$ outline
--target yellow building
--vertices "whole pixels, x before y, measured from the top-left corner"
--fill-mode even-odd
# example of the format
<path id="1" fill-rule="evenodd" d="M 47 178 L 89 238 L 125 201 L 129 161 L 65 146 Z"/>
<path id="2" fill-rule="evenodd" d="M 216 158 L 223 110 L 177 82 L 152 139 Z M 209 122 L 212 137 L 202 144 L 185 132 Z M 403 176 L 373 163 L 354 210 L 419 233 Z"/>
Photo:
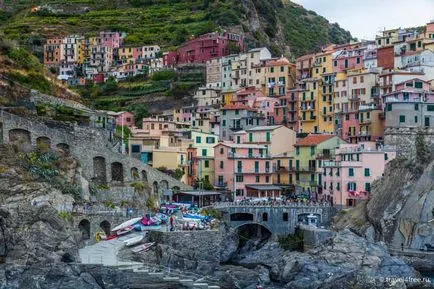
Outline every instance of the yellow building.
<path id="1" fill-rule="evenodd" d="M 118 56 L 122 63 L 134 63 L 135 61 L 134 57 L 133 56 L 133 52 L 134 48 L 132 47 L 123 47 L 118 49 Z"/>
<path id="2" fill-rule="evenodd" d="M 306 78 L 301 81 L 300 85 L 301 89 L 298 94 L 299 122 L 300 120 L 299 132 L 308 133 L 315 133 L 319 132 L 318 128 L 319 126 L 319 122 L 317 108 L 318 91 L 317 88 L 319 83 L 311 78 Z"/>
<path id="3" fill-rule="evenodd" d="M 278 59 L 273 59 L 266 61 L 265 66 L 265 78 L 266 86 L 262 90 L 263 93 L 268 96 L 284 96 L 288 89 L 294 88 L 295 76 L 295 65 L 289 62 L 287 58 L 282 57 Z"/>
<path id="4" fill-rule="evenodd" d="M 185 168 L 187 164 L 187 153 L 186 148 L 182 147 L 161 147 L 153 149 L 153 168 L 161 168 L 163 167 L 169 170 L 175 171 L 176 169 L 180 169 L 184 171 L 184 175 L 182 177 L 180 181 L 186 184 L 187 176 L 185 173 Z"/>

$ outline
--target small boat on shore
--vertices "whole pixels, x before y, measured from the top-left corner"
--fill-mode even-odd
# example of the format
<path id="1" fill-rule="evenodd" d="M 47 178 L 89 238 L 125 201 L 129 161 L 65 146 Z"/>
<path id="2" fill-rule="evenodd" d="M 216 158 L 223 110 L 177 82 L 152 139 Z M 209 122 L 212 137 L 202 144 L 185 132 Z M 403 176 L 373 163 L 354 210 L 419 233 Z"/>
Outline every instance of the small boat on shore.
<path id="1" fill-rule="evenodd" d="M 127 247 L 136 245 L 140 243 L 144 240 L 145 236 L 146 235 L 142 235 L 138 236 L 128 239 L 124 241 L 125 246 L 127 246 Z"/>
<path id="2" fill-rule="evenodd" d="M 111 231 L 115 232 L 120 230 L 129 226 L 131 226 L 135 224 L 141 220 L 143 218 L 139 217 L 138 218 L 134 218 L 127 221 L 117 226 L 111 230 Z"/>
<path id="3" fill-rule="evenodd" d="M 134 226 L 128 226 L 119 230 L 118 229 L 116 233 L 118 236 L 123 235 L 124 235 L 132 231 L 133 229 L 134 231 Z"/>
<path id="4" fill-rule="evenodd" d="M 132 249 L 132 252 L 137 253 L 144 251 L 145 252 L 149 250 L 155 243 L 156 242 L 152 242 L 150 243 L 146 243 L 136 247 Z"/>

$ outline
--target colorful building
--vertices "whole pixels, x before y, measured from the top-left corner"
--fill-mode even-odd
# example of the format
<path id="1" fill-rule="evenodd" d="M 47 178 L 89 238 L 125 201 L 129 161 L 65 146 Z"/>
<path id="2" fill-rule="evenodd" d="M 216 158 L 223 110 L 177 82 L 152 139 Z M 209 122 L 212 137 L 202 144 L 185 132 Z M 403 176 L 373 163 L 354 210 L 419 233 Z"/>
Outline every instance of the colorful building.
<path id="1" fill-rule="evenodd" d="M 204 63 L 213 58 L 217 58 L 231 54 L 230 47 L 233 46 L 242 51 L 244 50 L 244 40 L 242 35 L 226 32 L 220 33 L 214 32 L 212 33 L 204 34 L 186 42 L 179 47 L 177 51 L 177 64 L 192 63 Z"/>
<path id="2" fill-rule="evenodd" d="M 225 188 L 231 192 L 232 199 L 236 199 L 264 197 L 279 197 L 281 194 L 281 188 L 277 186 L 272 185 L 272 176 L 273 172 L 272 163 L 272 159 L 265 145 L 247 144 L 237 144 L 230 142 L 221 142 L 215 146 L 215 174 L 216 180 L 215 187 Z"/>
<path id="3" fill-rule="evenodd" d="M 335 205 L 346 206 L 356 206 L 360 201 L 365 200 L 369 197 L 372 183 L 377 179 L 382 177 L 387 163 L 396 157 L 395 150 L 377 145 L 375 142 L 361 142 L 358 144 L 342 144 L 336 149 L 335 158 L 328 160 L 323 160 L 321 169 L 322 179 L 322 183 L 319 184 L 322 186 L 323 193 L 321 198 L 330 202 Z"/>
<path id="4" fill-rule="evenodd" d="M 309 193 L 312 197 L 316 197 L 316 194 L 321 194 L 322 191 L 319 185 L 321 183 L 320 164 L 322 159 L 331 159 L 334 154 L 335 148 L 346 142 L 335 135 L 327 134 L 310 134 L 302 139 L 298 140 L 295 146 L 295 152 L 294 156 L 295 166 L 292 172 L 294 182 L 298 191 Z"/>

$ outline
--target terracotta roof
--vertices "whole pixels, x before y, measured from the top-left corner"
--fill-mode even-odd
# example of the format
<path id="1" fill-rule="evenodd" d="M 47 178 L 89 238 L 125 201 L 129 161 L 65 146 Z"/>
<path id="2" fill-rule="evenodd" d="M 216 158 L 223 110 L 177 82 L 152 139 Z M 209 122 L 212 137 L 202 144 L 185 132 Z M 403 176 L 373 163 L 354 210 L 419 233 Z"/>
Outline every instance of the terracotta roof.
<path id="1" fill-rule="evenodd" d="M 274 66 L 289 65 L 290 63 L 288 59 L 284 57 L 281 58 L 267 61 L 265 66 L 269 67 L 270 66 Z"/>
<path id="2" fill-rule="evenodd" d="M 319 144 L 334 137 L 335 137 L 335 135 L 327 134 L 309 134 L 309 135 L 302 139 L 298 140 L 295 146 L 314 146 Z"/>

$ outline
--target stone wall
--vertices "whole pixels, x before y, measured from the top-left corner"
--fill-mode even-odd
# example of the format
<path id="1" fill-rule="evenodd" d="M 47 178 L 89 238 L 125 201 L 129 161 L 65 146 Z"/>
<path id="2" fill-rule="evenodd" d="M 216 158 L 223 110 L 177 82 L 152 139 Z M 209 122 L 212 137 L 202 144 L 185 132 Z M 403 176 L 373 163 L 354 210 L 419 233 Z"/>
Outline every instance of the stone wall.
<path id="1" fill-rule="evenodd" d="M 416 153 L 415 141 L 418 134 L 423 134 L 426 140 L 430 145 L 434 144 L 434 128 L 430 127 L 420 128 L 413 128 L 411 127 L 407 128 L 403 128 L 387 127 L 384 134 L 384 139 L 385 145 L 395 146 L 397 150 L 397 155 L 407 157 L 415 157 Z"/>
<path id="2" fill-rule="evenodd" d="M 224 212 L 226 220 L 234 229 L 249 224 L 258 224 L 268 229 L 273 234 L 277 236 L 279 235 L 294 234 L 295 230 L 299 223 L 299 219 L 305 217 L 310 214 L 316 215 L 319 219 L 320 225 L 325 226 L 329 225 L 332 218 L 336 212 L 335 208 L 328 206 L 303 206 L 294 204 L 293 206 L 279 206 L 275 207 L 271 206 L 231 206 L 217 208 Z M 253 215 L 252 220 L 240 221 L 231 220 L 231 216 L 235 214 L 248 214 Z"/>
<path id="3" fill-rule="evenodd" d="M 18 131 L 20 132 L 25 131 L 29 133 L 31 145 L 37 146 L 38 139 L 44 138 L 44 141 L 48 141 L 52 149 L 56 149 L 61 148 L 71 153 L 79 162 L 85 178 L 94 181 L 102 180 L 109 183 L 117 185 L 141 180 L 149 183 L 149 186 L 156 189 L 161 196 L 163 189 L 191 189 L 191 187 L 186 185 L 171 177 L 137 160 L 125 155 L 120 154 L 109 140 L 110 138 L 110 132 L 103 129 L 77 126 L 72 124 L 49 121 L 43 123 L 36 120 L 31 120 L 2 111 L 0 113 L 0 125 L 2 129 L 0 137 L 0 142 L 10 143 L 9 137 L 14 132 Z M 103 161 L 104 166 L 97 169 L 95 163 L 98 159 Z"/>
<path id="4" fill-rule="evenodd" d="M 318 245 L 323 244 L 330 240 L 334 238 L 335 234 L 334 232 L 326 229 L 317 228 L 313 226 L 304 225 L 300 225 L 300 228 L 303 234 L 303 245 L 305 250 L 308 250 L 313 248 L 317 246 Z"/>

